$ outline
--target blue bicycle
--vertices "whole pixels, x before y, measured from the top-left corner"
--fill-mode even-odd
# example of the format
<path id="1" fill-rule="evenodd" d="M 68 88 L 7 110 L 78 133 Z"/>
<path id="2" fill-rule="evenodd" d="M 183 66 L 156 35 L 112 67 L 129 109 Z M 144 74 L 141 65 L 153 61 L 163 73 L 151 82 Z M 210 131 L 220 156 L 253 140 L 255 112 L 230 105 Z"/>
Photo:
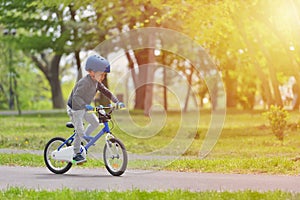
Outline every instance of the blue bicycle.
<path id="1" fill-rule="evenodd" d="M 94 145 L 96 141 L 106 134 L 104 147 L 103 152 L 103 158 L 105 166 L 109 173 L 114 176 L 118 176 L 122 175 L 125 171 L 127 167 L 128 158 L 126 149 L 123 143 L 112 134 L 108 122 L 110 121 L 112 112 L 115 110 L 115 107 L 107 107 L 99 106 L 95 108 L 99 119 L 99 123 L 104 124 L 104 128 L 94 137 L 89 140 L 86 145 L 81 144 L 81 151 L 82 155 L 86 158 L 88 149 Z M 44 160 L 47 167 L 50 171 L 56 174 L 63 174 L 67 172 L 72 166 L 73 156 L 74 153 L 72 143 L 74 141 L 75 131 L 67 140 L 61 137 L 55 137 L 50 140 L 46 145 L 44 151 Z M 65 125 L 69 128 L 74 128 L 73 124 L 69 122 Z M 109 112 L 106 112 L 105 109 L 109 109 Z"/>

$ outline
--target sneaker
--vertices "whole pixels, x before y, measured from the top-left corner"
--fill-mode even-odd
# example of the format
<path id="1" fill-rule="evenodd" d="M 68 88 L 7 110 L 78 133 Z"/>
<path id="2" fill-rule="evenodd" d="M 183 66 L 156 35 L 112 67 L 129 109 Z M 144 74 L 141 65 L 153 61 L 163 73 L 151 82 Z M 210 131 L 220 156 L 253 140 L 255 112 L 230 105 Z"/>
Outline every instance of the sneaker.
<path id="1" fill-rule="evenodd" d="M 94 138 L 92 136 L 84 135 L 83 138 L 87 141 L 85 142 L 89 142 Z"/>
<path id="2" fill-rule="evenodd" d="M 86 162 L 86 159 L 79 153 L 77 154 L 73 157 L 73 162 L 71 163 L 75 164 L 78 164 Z"/>

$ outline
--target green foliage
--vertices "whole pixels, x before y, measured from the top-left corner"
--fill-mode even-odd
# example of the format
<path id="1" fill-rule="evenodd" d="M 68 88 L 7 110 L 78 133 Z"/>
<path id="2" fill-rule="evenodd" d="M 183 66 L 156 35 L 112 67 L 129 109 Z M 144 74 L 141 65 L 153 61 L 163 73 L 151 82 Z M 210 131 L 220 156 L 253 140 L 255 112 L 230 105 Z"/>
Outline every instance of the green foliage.
<path id="1" fill-rule="evenodd" d="M 284 132 L 286 128 L 287 124 L 287 119 L 289 116 L 288 112 L 281 107 L 272 105 L 270 108 L 271 109 L 263 114 L 268 118 L 270 125 L 272 129 L 273 134 L 281 141 L 285 140 L 284 139 Z"/>
<path id="2" fill-rule="evenodd" d="M 53 108 L 64 108 L 65 105 L 61 88 L 61 81 L 62 72 L 67 69 L 67 65 L 61 65 L 60 60 L 65 60 L 64 58 L 70 54 L 75 53 L 78 59 L 81 49 L 90 49 L 97 45 L 101 34 L 96 30 L 97 25 L 95 21 L 97 17 L 92 14 L 86 15 L 87 10 L 92 11 L 86 7 L 89 3 L 85 2 L 81 2 L 75 5 L 74 1 L 70 0 L 60 1 L 42 1 L 30 0 L 18 1 L 6 0 L 0 2 L 0 30 L 7 29 L 16 29 L 16 35 L 4 38 L 8 38 L 16 44 L 15 46 L 17 50 L 22 50 L 23 54 L 17 56 L 14 53 L 14 57 L 19 63 L 23 61 L 22 57 L 27 56 L 36 66 L 44 75 L 42 79 L 48 80 L 48 94 L 41 97 L 35 97 L 29 100 L 25 96 L 21 96 L 24 100 L 30 103 L 47 96 L 47 100 L 52 99 Z M 49 109 L 49 104 L 46 100 L 34 107 L 36 108 Z M 32 68 L 29 72 L 36 75 L 36 70 Z M 16 65 L 9 65 L 17 71 Z M 0 101 L 4 101 L 2 97 L 0 95 Z M 1 34 L 0 41 L 3 38 Z"/>
<path id="3" fill-rule="evenodd" d="M 49 85 L 41 72 L 36 70 L 32 63 L 31 64 L 30 59 L 23 55 L 25 54 L 19 50 L 15 42 L 11 40 L 11 36 L 7 36 L 9 40 L 4 37 L 0 37 L 1 43 L 0 47 L 0 52 L 4 59 L 0 59 L 0 109 L 3 110 L 8 109 L 8 105 L 10 84 L 12 84 L 14 94 L 18 96 L 18 98 L 21 110 L 51 109 L 51 102 L 49 102 L 51 95 L 49 91 Z M 10 52 L 14 52 L 13 53 L 10 59 L 9 57 Z M 10 77 L 14 78 L 10 83 Z M 15 101 L 15 109 L 16 107 L 16 99 Z"/>
<path id="4" fill-rule="evenodd" d="M 299 60 L 299 50 L 294 48 L 297 41 L 297 24 L 295 20 L 295 9 L 291 3 L 279 0 L 271 1 L 202 1 L 194 0 L 186 1 L 174 0 L 166 1 L 160 0 L 144 1 L 140 0 L 106 1 L 97 0 L 92 2 L 87 0 L 78 1 L 70 0 L 39 1 L 35 0 L 26 0 L 20 1 L 4 0 L 0 5 L 0 31 L 4 28 L 16 28 L 18 33 L 15 38 L 18 48 L 23 49 L 26 54 L 41 53 L 47 56 L 38 60 L 43 64 L 46 58 L 49 64 L 54 53 L 68 55 L 76 51 L 80 51 L 94 48 L 98 43 L 121 32 L 142 27 L 154 26 L 168 28 L 182 32 L 196 41 L 208 50 L 211 56 L 218 64 L 218 68 L 222 69 L 223 77 L 226 78 L 226 73 L 235 75 L 231 78 L 240 77 L 234 85 L 230 79 L 226 82 L 227 92 L 228 101 L 235 97 L 234 102 L 240 103 L 244 109 L 252 109 L 257 91 L 262 92 L 261 96 L 268 96 L 265 100 L 269 104 L 276 97 L 271 93 L 266 93 L 271 89 L 265 84 L 272 76 L 282 74 L 287 77 L 300 69 L 296 61 Z M 272 79 L 271 83 L 273 88 L 277 91 L 277 79 Z M 49 66 L 40 69 L 46 74 L 52 74 L 45 71 Z M 0 101 L 5 101 L 5 97 L 0 95 Z M 256 85 L 249 83 L 254 81 Z M 280 99 L 276 98 L 277 104 Z M 290 14 L 285 12 L 291 10 Z M 189 51 L 191 47 L 186 47 Z M 179 71 L 180 66 L 176 66 Z M 259 91 L 262 86 L 263 90 Z"/>

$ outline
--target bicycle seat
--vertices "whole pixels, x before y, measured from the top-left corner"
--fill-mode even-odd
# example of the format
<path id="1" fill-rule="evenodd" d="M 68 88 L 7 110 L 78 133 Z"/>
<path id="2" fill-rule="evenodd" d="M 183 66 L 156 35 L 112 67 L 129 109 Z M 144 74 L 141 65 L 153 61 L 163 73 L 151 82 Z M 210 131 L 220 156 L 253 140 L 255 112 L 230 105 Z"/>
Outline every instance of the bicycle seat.
<path id="1" fill-rule="evenodd" d="M 66 127 L 70 128 L 74 128 L 74 126 L 72 122 L 67 122 L 66 125 Z"/>

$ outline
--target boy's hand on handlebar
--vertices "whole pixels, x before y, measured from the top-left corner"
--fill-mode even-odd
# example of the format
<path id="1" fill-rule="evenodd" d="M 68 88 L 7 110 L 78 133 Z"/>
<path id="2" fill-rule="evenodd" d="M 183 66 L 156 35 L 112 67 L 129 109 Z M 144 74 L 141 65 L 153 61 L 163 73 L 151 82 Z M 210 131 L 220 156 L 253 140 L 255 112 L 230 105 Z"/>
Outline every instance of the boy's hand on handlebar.
<path id="1" fill-rule="evenodd" d="M 89 111 L 93 111 L 94 109 L 94 107 L 90 105 L 85 105 L 86 110 Z"/>
<path id="2" fill-rule="evenodd" d="M 125 104 L 123 102 L 119 102 L 114 105 L 115 106 L 109 105 L 109 107 L 104 107 L 101 105 L 100 105 L 96 107 L 94 107 L 90 105 L 85 105 L 86 110 L 89 111 L 95 111 L 100 110 L 107 109 L 111 108 L 109 109 L 115 108 L 117 110 L 125 108 Z"/>
<path id="3" fill-rule="evenodd" d="M 116 108 L 117 109 L 121 109 L 125 108 L 125 104 L 122 102 L 118 102 L 118 104 L 117 102 L 115 106 Z"/>

